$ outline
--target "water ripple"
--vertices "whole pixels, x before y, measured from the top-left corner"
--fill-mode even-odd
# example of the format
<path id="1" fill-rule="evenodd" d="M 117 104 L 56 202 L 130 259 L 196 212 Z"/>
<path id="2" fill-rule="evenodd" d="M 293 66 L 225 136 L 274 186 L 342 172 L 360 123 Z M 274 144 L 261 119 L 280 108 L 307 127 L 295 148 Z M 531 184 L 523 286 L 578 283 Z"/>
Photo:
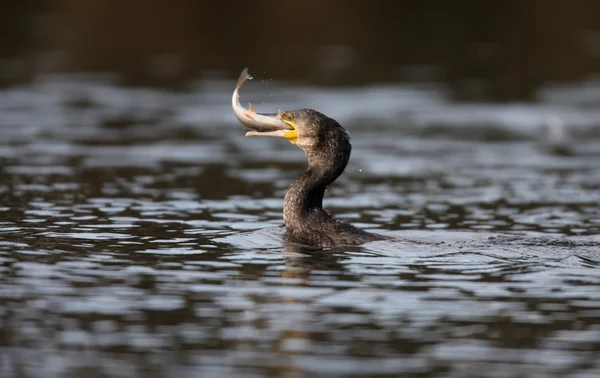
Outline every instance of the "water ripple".
<path id="1" fill-rule="evenodd" d="M 296 245 L 286 239 L 281 212 L 286 187 L 305 166 L 305 155 L 283 140 L 246 140 L 229 112 L 230 83 L 212 83 L 186 94 L 119 88 L 106 81 L 56 78 L 0 92 L 0 163 L 0 325 L 0 376 L 139 376 L 158 371 L 157 376 L 371 376 L 592 377 L 599 376 L 600 326 L 600 237 L 597 111 L 548 105 L 459 105 L 448 102 L 433 89 L 397 88 L 369 89 L 367 102 L 363 91 L 320 91 L 313 88 L 277 87 L 283 104 L 315 104 L 347 125 L 353 138 L 353 157 L 344 175 L 328 189 L 324 205 L 341 218 L 392 238 L 358 247 L 320 251 Z M 558 154 L 536 137 L 549 111 L 562 119 L 572 142 L 571 154 Z M 91 102 L 89 107 L 70 106 L 68 100 L 75 90 Z"/>

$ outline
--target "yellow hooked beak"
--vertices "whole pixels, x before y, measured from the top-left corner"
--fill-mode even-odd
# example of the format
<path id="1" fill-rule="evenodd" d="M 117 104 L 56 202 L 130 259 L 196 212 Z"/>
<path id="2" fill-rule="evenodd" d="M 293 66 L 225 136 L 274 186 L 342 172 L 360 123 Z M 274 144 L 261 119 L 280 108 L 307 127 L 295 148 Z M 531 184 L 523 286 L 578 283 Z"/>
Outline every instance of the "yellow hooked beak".
<path id="1" fill-rule="evenodd" d="M 291 130 L 282 128 L 273 130 L 265 131 L 253 130 L 246 133 L 246 137 L 255 136 L 271 136 L 282 137 L 288 139 L 291 143 L 296 144 L 298 140 L 299 136 L 298 130 L 295 123 L 293 115 L 288 112 L 279 112 L 276 117 L 284 123 L 292 128 Z"/>

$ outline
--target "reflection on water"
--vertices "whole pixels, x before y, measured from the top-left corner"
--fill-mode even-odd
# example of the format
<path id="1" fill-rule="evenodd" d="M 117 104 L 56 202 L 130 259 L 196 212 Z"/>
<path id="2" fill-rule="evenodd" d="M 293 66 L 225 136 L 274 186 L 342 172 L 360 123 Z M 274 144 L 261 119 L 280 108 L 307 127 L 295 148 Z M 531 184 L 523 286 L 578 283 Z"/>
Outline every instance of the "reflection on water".
<path id="1" fill-rule="evenodd" d="M 91 78 L 48 78 L 30 85 L 0 92 L 0 323 L 1 377 L 132 376 L 335 376 L 504 377 L 597 377 L 600 373 L 600 301 L 599 194 L 600 182 L 598 126 L 600 115 L 593 109 L 560 102 L 562 88 L 545 89 L 542 100 L 551 93 L 552 105 L 461 106 L 450 103 L 434 88 L 374 88 L 368 92 L 318 92 L 277 86 L 277 102 L 265 96 L 259 107 L 314 106 L 341 120 L 350 130 L 355 148 L 346 174 L 327 191 L 326 206 L 345 220 L 397 239 L 324 252 L 284 243 L 280 206 L 288 184 L 304 165 L 303 153 L 283 140 L 245 138 L 229 109 L 230 82 L 203 82 L 195 91 L 180 94 L 118 88 Z M 549 115 L 561 118 L 573 153 L 565 157 L 548 148 L 541 134 Z"/>

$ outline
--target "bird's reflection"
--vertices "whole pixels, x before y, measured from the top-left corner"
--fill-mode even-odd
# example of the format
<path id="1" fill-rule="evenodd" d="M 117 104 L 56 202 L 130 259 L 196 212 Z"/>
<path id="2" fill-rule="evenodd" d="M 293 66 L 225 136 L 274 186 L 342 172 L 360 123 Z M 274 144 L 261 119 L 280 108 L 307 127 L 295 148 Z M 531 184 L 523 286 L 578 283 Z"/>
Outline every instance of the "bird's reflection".
<path id="1" fill-rule="evenodd" d="M 291 242 L 286 242 L 282 251 L 286 258 L 285 264 L 286 268 L 282 275 L 285 278 L 290 278 L 301 279 L 305 284 L 310 282 L 310 274 L 314 271 L 328 271 L 336 275 L 349 273 L 349 272 L 343 261 L 349 260 L 350 256 L 346 253 L 351 252 L 363 251 L 361 247 L 349 247 L 328 249 L 326 250 L 295 244 Z"/>

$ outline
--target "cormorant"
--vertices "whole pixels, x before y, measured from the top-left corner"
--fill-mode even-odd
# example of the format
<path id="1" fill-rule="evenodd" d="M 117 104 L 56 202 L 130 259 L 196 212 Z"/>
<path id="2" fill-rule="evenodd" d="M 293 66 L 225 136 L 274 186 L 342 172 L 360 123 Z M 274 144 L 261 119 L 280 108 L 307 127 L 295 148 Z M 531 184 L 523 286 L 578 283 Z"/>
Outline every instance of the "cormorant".
<path id="1" fill-rule="evenodd" d="M 244 109 L 239 103 L 238 89 L 246 79 L 251 79 L 246 70 L 241 75 L 232 100 L 235 114 L 248 131 L 245 136 L 276 136 L 285 138 L 303 149 L 308 159 L 308 166 L 304 172 L 296 178 L 289 188 L 284 201 L 283 217 L 288 232 L 296 241 L 316 247 L 331 247 L 360 244 L 385 238 L 386 237 L 362 230 L 350 224 L 338 220 L 323 208 L 323 200 L 325 189 L 342 174 L 349 161 L 351 150 L 350 138 L 346 130 L 335 120 L 315 110 L 309 109 L 300 109 L 280 112 L 276 115 L 256 113 L 251 105 L 249 110 Z"/>

